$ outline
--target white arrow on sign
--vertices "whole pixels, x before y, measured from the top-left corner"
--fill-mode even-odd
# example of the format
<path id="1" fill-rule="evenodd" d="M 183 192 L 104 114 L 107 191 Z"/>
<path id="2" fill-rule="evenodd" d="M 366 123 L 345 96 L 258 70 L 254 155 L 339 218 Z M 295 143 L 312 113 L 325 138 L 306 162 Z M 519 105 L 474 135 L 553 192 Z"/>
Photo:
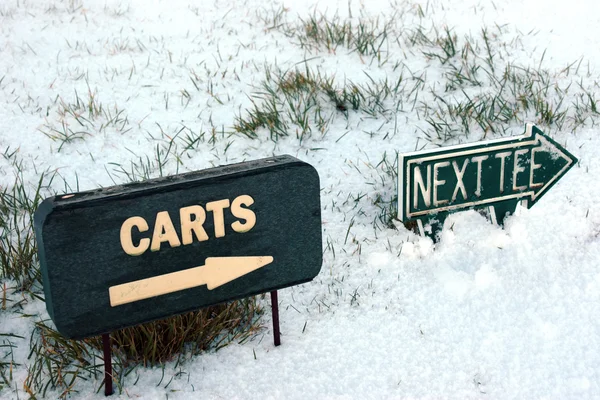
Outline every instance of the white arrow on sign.
<path id="1" fill-rule="evenodd" d="M 113 286 L 109 288 L 110 303 L 113 307 L 153 297 L 199 286 L 206 284 L 209 291 L 213 289 L 243 276 L 273 262 L 273 256 L 249 256 L 247 257 L 210 257 L 206 259 L 205 265 L 196 267 Z"/>

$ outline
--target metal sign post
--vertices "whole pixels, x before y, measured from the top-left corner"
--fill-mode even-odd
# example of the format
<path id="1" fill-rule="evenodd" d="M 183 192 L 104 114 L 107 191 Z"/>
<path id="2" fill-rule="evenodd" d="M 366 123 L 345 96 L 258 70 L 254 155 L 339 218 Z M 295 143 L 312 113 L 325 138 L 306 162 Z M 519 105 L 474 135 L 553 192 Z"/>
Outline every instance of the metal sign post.
<path id="1" fill-rule="evenodd" d="M 112 359 L 111 342 L 110 333 L 105 333 L 107 334 L 102 334 L 103 351 L 104 363 L 104 378 L 105 392 L 105 396 L 113 395 L 113 384 Z"/>
<path id="2" fill-rule="evenodd" d="M 272 317 L 273 323 L 273 327 L 274 345 L 278 347 L 281 343 L 280 338 L 279 312 L 278 305 L 278 295 L 276 290 L 270 293 L 271 297 Z"/>

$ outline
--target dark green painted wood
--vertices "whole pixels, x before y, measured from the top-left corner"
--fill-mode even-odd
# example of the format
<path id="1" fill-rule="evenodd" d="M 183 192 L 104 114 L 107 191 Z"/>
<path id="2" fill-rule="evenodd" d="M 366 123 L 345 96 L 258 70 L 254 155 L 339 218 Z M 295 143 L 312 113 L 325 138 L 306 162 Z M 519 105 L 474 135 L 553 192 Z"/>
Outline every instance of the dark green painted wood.
<path id="1" fill-rule="evenodd" d="M 82 338 L 227 301 L 282 288 L 312 280 L 319 272 L 322 261 L 320 191 L 318 174 L 313 167 L 290 156 L 280 156 L 138 183 L 49 198 L 41 204 L 35 215 L 34 227 L 38 244 L 47 308 L 60 333 L 69 338 Z M 236 219 L 229 213 L 225 213 L 226 235 L 215 239 L 213 222 L 208 213 L 205 225 L 209 240 L 172 248 L 165 242 L 157 252 L 147 251 L 138 257 L 125 254 L 120 241 L 120 227 L 127 218 L 140 215 L 151 225 L 147 237 L 152 235 L 152 222 L 159 211 L 168 211 L 180 238 L 179 208 L 224 199 L 231 200 L 243 194 L 253 196 L 254 204 L 250 207 L 256 215 L 256 224 L 250 231 L 243 233 L 234 232 L 229 225 Z M 109 287 L 203 265 L 207 257 L 224 257 L 228 256 L 273 256 L 272 263 L 213 290 L 208 290 L 205 285 L 113 307 L 109 303 Z"/>
<path id="2" fill-rule="evenodd" d="M 508 200 L 496 203 L 494 206 L 495 221 L 498 225 L 503 226 L 507 217 L 511 215 L 515 212 L 520 200 Z"/>
<path id="3" fill-rule="evenodd" d="M 514 212 L 519 201 L 525 201 L 527 208 L 532 206 L 571 168 L 577 163 L 577 159 L 565 149 L 533 125 L 527 125 L 525 134 L 519 137 L 422 151 L 399 155 L 398 194 L 398 217 L 404 222 L 419 220 L 422 227 L 429 225 L 429 229 L 421 232 L 437 240 L 437 231 L 443 226 L 443 214 L 464 210 L 493 207 L 497 223 L 502 225 L 506 217 Z"/>

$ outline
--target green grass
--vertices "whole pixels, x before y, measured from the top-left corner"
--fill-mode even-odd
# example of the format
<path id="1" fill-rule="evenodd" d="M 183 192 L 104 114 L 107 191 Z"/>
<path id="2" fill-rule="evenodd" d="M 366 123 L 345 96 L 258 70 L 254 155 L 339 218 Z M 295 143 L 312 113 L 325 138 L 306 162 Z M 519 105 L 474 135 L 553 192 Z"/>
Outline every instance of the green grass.
<path id="1" fill-rule="evenodd" d="M 276 143 L 280 138 L 295 134 L 301 145 L 306 138 L 322 138 L 326 133 L 333 119 L 341 117 L 347 120 L 350 112 L 358 112 L 374 117 L 389 113 L 389 100 L 397 95 L 402 79 L 402 75 L 397 82 L 390 82 L 386 79 L 382 81 L 376 81 L 370 78 L 370 84 L 359 85 L 347 80 L 339 84 L 334 77 L 313 69 L 306 65 L 303 69 L 284 71 L 267 69 L 260 89 L 256 90 L 250 97 L 252 106 L 236 117 L 237 118 L 232 130 L 249 138 L 258 138 L 260 129 L 266 130 L 270 139 Z"/>
<path id="2" fill-rule="evenodd" d="M 341 48 L 350 53 L 356 52 L 360 57 L 371 57 L 370 62 L 377 61 L 377 65 L 382 66 L 388 62 L 390 55 L 388 44 L 388 39 L 395 17 L 390 18 L 387 23 L 381 24 L 379 20 L 360 20 L 354 23 L 348 20 L 343 20 L 336 16 L 329 19 L 322 15 L 313 14 L 307 20 L 301 20 L 301 26 L 294 29 L 288 27 L 288 31 L 292 31 L 301 48 L 312 50 L 324 50 L 332 54 L 337 54 Z"/>
<path id="3" fill-rule="evenodd" d="M 511 48 L 500 41 L 507 27 L 496 25 L 493 29 L 483 27 L 477 36 L 459 37 L 451 27 L 432 28 L 429 32 L 422 26 L 398 29 L 400 13 L 382 23 L 377 19 L 344 20 L 336 16 L 330 18 L 314 14 L 298 23 L 289 23 L 284 8 L 261 14 L 264 23 L 271 29 L 276 29 L 299 41 L 299 45 L 315 54 L 336 53 L 341 47 L 360 56 L 356 63 L 363 63 L 362 56 L 385 54 L 385 62 L 394 65 L 394 72 L 399 66 L 405 79 L 399 87 L 396 82 L 380 85 L 371 82 L 362 88 L 350 82 L 342 82 L 343 91 L 325 91 L 339 110 L 358 109 L 359 104 L 370 101 L 372 105 L 381 105 L 380 99 L 390 97 L 389 86 L 395 86 L 393 92 L 397 110 L 405 110 L 405 104 L 411 104 L 410 111 L 417 110 L 427 126 L 421 126 L 425 139 L 439 145 L 468 136 L 474 131 L 483 131 L 483 137 L 492 134 L 504 135 L 507 128 L 530 122 L 559 130 L 570 129 L 574 130 L 587 125 L 595 126 L 598 110 L 594 90 L 566 78 L 571 74 L 579 72 L 581 62 L 571 64 L 562 71 L 550 71 L 542 67 L 544 55 L 525 66 L 511 61 Z M 268 127 L 273 139 L 295 130 L 281 112 L 277 96 L 270 91 L 268 101 L 261 103 L 254 102 L 249 114 L 252 123 L 246 125 L 238 123 L 239 131 L 249 132 L 259 127 Z M 446 80 L 442 85 L 428 78 L 426 71 L 411 71 L 404 65 L 402 57 L 407 52 L 416 56 L 421 55 L 441 71 Z M 301 116 L 294 118 L 301 132 L 308 133 L 306 111 L 300 106 Z M 314 82 L 295 80 L 290 88 L 296 90 L 307 85 L 320 86 Z M 363 107 L 363 111 L 376 116 L 376 107 Z M 426 15 L 420 7 L 416 13 L 422 18 Z M 313 71 L 316 76 L 325 75 L 319 71 Z M 314 103 L 315 110 L 323 110 Z M 272 81 L 273 77 L 267 77 L 266 82 Z M 512 41 L 518 44 L 519 36 Z"/>
<path id="4" fill-rule="evenodd" d="M 233 342 L 242 343 L 252 337 L 261 329 L 260 318 L 262 310 L 255 297 L 231 302 L 116 331 L 111 333 L 114 368 L 114 379 L 120 393 L 128 376 L 137 366 L 151 367 L 173 361 L 179 363 L 190 355 L 197 355 L 208 350 L 217 351 Z M 24 388 L 30 395 L 41 394 L 44 398 L 49 390 L 59 392 L 59 398 L 66 398 L 77 393 L 76 386 L 78 380 L 94 380 L 102 383 L 104 370 L 102 355 L 102 341 L 99 336 L 80 340 L 66 339 L 46 321 L 35 322 L 35 328 L 31 336 L 28 375 L 24 383 Z M 101 391 L 102 384 L 96 390 Z"/>
<path id="5" fill-rule="evenodd" d="M 14 359 L 14 349 L 17 347 L 15 343 L 17 340 L 24 339 L 24 337 L 10 333 L 0 333 L 0 391 L 5 388 L 11 387 L 13 383 L 13 369 L 20 366 L 20 364 L 16 363 Z"/>
<path id="6" fill-rule="evenodd" d="M 264 23 L 268 30 L 276 29 L 284 33 L 289 37 L 301 48 L 314 52 L 323 51 L 335 55 L 341 51 L 358 54 L 361 59 L 368 57 L 370 64 L 376 61 L 378 66 L 383 66 L 388 62 L 391 56 L 389 46 L 389 40 L 396 22 L 396 13 L 383 22 L 378 18 L 373 19 L 345 20 L 336 15 L 330 18 L 316 12 L 305 19 L 300 18 L 300 23 L 291 23 L 287 21 L 287 9 L 281 6 L 280 8 L 262 12 L 257 16 Z"/>
<path id="7" fill-rule="evenodd" d="M 397 165 L 398 153 L 393 153 L 389 154 L 385 152 L 382 158 L 374 168 L 380 172 L 382 190 L 378 192 L 373 200 L 373 204 L 378 210 L 373 221 L 374 230 L 392 229 L 396 229 L 394 222 L 397 218 L 398 211 L 397 206 L 398 197 L 396 191 L 392 188 L 395 188 L 397 180 Z"/>
<path id="8" fill-rule="evenodd" d="M 431 90 L 433 101 L 421 105 L 424 119 L 430 127 L 423 132 L 429 141 L 441 144 L 463 136 L 468 137 L 473 130 L 483 132 L 483 138 L 490 134 L 505 134 L 506 129 L 512 126 L 522 125 L 529 120 L 543 126 L 554 126 L 561 131 L 570 112 L 565 99 L 571 83 L 564 83 L 550 72 L 542 68 L 525 67 L 509 62 L 503 65 L 491 59 L 501 51 L 492 47 L 484 29 L 481 37 L 485 45 L 469 42 L 467 38 L 460 53 L 446 50 L 443 57 L 438 55 L 437 59 L 446 71 L 445 75 L 448 80 L 443 91 Z M 444 47 L 454 49 L 458 44 L 448 45 L 450 35 L 447 31 L 443 37 L 431 41 Z M 488 67 L 495 64 L 495 68 Z M 472 89 L 484 85 L 476 90 Z"/>
<path id="9" fill-rule="evenodd" d="M 76 90 L 74 94 L 74 99 L 70 100 L 57 96 L 54 102 L 56 107 L 54 119 L 48 120 L 39 131 L 53 141 L 59 143 L 57 152 L 63 151 L 64 146 L 79 141 L 83 141 L 95 135 L 104 134 L 108 131 L 113 131 L 122 135 L 132 130 L 127 116 L 124 110 L 119 108 L 115 105 L 105 107 L 100 101 L 96 90 L 92 90 L 86 80 L 87 92 L 85 96 L 81 96 Z"/>
<path id="10" fill-rule="evenodd" d="M 40 274 L 37 265 L 37 250 L 33 228 L 33 214 L 42 200 L 49 192 L 49 188 L 56 175 L 51 172 L 40 172 L 38 182 L 34 185 L 28 185 L 23 173 L 24 168 L 23 163 L 14 156 L 12 160 L 13 170 L 16 177 L 13 186 L 2 188 L 0 192 L 0 276 L 3 282 L 7 279 L 16 282 L 17 291 L 29 291 L 35 283 L 40 283 Z"/>

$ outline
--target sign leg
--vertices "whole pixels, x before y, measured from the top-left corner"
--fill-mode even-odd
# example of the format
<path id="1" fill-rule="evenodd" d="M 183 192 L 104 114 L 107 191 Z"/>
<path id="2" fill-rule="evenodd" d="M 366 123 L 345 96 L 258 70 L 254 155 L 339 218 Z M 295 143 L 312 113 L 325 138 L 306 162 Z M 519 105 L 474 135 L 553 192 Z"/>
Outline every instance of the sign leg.
<path id="1" fill-rule="evenodd" d="M 419 232 L 422 236 L 426 236 L 430 237 L 433 241 L 435 243 L 439 242 L 442 229 L 447 215 L 442 213 L 434 214 L 433 215 L 424 217 L 418 220 L 418 224 Z"/>
<path id="2" fill-rule="evenodd" d="M 493 208 L 494 215 L 492 218 L 497 225 L 504 226 L 505 219 L 509 216 L 515 213 L 517 206 L 522 199 L 515 199 L 513 200 L 508 200 L 497 203 L 489 208 Z"/>
<path id="3" fill-rule="evenodd" d="M 273 327 L 274 345 L 277 346 L 281 345 L 280 338 L 279 314 L 278 309 L 278 301 L 277 290 L 275 290 L 270 292 L 271 298 L 272 313 Z"/>
<path id="4" fill-rule="evenodd" d="M 113 394 L 112 368 L 111 353 L 111 342 L 110 333 L 105 333 L 107 334 L 102 334 L 103 350 L 104 360 L 104 368 L 105 396 L 109 396 Z"/>

